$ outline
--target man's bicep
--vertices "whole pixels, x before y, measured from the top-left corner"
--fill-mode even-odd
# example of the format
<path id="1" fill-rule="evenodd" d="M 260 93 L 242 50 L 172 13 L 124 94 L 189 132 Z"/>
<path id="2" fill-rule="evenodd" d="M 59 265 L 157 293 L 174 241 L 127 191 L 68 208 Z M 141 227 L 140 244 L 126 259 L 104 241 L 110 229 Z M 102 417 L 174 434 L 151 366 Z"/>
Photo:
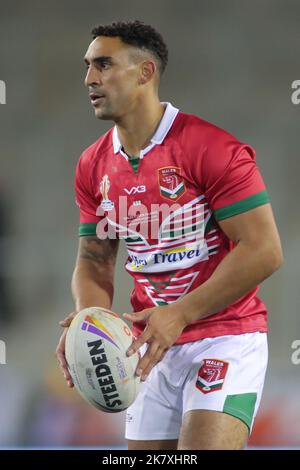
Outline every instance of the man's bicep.
<path id="1" fill-rule="evenodd" d="M 270 204 L 268 203 L 234 216 L 218 221 L 219 226 L 229 239 L 237 243 L 241 241 L 248 243 L 261 244 L 265 242 L 272 243 L 276 248 L 280 249 L 280 241 L 278 232 L 274 218 L 272 209 Z"/>
<path id="2" fill-rule="evenodd" d="M 104 239 L 102 240 L 95 236 L 84 236 L 79 238 L 79 244 L 77 262 L 84 260 L 88 260 L 100 265 L 109 265 L 114 267 L 118 251 L 119 240 Z"/>

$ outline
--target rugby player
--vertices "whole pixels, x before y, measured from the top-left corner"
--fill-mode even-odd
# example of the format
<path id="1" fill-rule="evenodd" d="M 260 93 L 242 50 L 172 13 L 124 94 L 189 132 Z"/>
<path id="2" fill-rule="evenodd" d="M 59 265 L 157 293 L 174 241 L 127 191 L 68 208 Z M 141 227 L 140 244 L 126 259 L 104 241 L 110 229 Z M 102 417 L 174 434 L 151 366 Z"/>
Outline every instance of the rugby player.
<path id="1" fill-rule="evenodd" d="M 127 410 L 126 433 L 129 449 L 242 449 L 246 445 L 261 398 L 268 358 L 266 307 L 257 295 L 258 285 L 281 266 L 283 258 L 281 246 L 267 191 L 258 167 L 254 149 L 218 127 L 194 115 L 185 114 L 169 103 L 160 102 L 159 85 L 168 60 L 168 50 L 161 36 L 153 27 L 134 20 L 96 27 L 92 32 L 93 37 L 84 58 L 87 69 L 85 81 L 96 118 L 113 121 L 115 125 L 82 153 L 77 166 L 75 187 L 77 203 L 80 209 L 79 249 L 72 282 L 75 310 L 60 324 L 65 328 L 57 348 L 57 357 L 69 387 L 74 386 L 65 361 L 65 335 L 72 318 L 82 309 L 93 305 L 111 309 L 114 289 L 114 272 L 119 240 L 124 238 L 128 251 L 126 269 L 134 278 L 134 289 L 131 296 L 133 313 L 123 314 L 126 319 L 133 322 L 135 339 L 127 354 L 142 351 L 136 373 L 142 378 L 141 390 L 134 404 Z"/>

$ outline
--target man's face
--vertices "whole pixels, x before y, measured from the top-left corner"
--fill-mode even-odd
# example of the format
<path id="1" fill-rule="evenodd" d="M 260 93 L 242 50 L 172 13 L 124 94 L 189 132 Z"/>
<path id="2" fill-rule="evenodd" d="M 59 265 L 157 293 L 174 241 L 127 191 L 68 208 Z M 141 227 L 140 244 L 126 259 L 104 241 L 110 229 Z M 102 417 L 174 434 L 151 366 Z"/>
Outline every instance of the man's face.
<path id="1" fill-rule="evenodd" d="M 107 119 L 117 121 L 133 109 L 138 99 L 140 70 L 139 62 L 133 59 L 133 48 L 125 44 L 117 37 L 102 37 L 95 38 L 88 48 L 85 57 L 85 61 L 87 65 L 87 73 L 84 84 L 88 87 L 92 105 L 94 108 L 96 117 L 100 119 Z"/>

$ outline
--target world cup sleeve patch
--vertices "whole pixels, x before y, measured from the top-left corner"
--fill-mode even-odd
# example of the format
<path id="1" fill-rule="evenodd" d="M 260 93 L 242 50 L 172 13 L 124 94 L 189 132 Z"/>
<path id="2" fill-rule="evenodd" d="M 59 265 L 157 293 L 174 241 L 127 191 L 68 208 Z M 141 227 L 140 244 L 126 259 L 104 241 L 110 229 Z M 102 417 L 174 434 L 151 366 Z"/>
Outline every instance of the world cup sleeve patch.
<path id="1" fill-rule="evenodd" d="M 204 359 L 198 372 L 196 383 L 196 388 L 198 388 L 202 393 L 207 394 L 216 391 L 221 390 L 228 370 L 229 363 L 218 359 Z"/>

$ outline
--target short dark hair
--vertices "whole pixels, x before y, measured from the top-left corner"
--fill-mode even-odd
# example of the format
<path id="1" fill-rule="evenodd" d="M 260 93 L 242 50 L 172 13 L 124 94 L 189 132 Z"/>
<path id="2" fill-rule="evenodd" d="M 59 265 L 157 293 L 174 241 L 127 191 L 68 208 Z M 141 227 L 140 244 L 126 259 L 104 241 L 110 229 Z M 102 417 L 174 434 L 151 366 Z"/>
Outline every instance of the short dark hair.
<path id="1" fill-rule="evenodd" d="M 91 33 L 94 39 L 100 36 L 113 37 L 119 37 L 122 41 L 124 43 L 150 52 L 158 59 L 160 72 L 162 74 L 166 67 L 168 60 L 168 49 L 160 33 L 157 32 L 152 26 L 144 24 L 143 22 L 137 20 L 130 22 L 114 22 L 108 25 L 103 25 L 93 28 Z"/>

